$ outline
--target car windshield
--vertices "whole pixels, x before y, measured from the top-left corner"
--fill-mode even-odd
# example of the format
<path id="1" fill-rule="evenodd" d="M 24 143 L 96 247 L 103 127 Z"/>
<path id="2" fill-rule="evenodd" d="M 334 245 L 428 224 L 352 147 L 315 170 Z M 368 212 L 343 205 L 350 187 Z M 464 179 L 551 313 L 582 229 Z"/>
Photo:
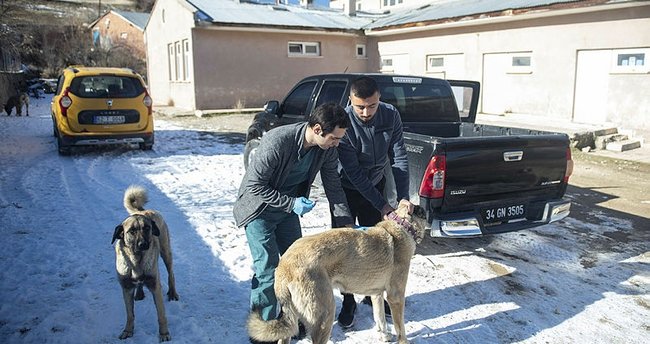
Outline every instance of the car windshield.
<path id="1" fill-rule="evenodd" d="M 95 75 L 93 76 L 84 76 L 75 78 L 71 83 L 70 92 L 82 98 L 132 98 L 144 93 L 144 88 L 139 79 L 134 77 L 109 75 Z"/>

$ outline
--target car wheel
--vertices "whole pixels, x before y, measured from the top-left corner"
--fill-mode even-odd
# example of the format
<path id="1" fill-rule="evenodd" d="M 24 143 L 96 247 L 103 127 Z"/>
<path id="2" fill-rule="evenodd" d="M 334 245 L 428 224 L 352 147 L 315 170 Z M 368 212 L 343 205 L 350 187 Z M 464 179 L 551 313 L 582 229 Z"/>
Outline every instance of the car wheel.
<path id="1" fill-rule="evenodd" d="M 63 144 L 61 139 L 58 136 L 57 139 L 57 143 L 58 151 L 59 155 L 63 156 L 67 156 L 71 154 L 71 147 Z"/>
<path id="2" fill-rule="evenodd" d="M 53 119 L 55 118 L 52 118 L 53 126 L 53 135 L 54 137 L 58 137 L 57 125 L 55 120 Z"/>
<path id="3" fill-rule="evenodd" d="M 141 150 L 152 150 L 153 144 L 154 143 L 139 143 L 139 146 Z"/>
<path id="4" fill-rule="evenodd" d="M 261 141 L 257 138 L 258 139 L 253 139 L 247 142 L 245 146 L 244 153 L 244 166 L 246 170 L 254 157 L 260 142 Z"/>

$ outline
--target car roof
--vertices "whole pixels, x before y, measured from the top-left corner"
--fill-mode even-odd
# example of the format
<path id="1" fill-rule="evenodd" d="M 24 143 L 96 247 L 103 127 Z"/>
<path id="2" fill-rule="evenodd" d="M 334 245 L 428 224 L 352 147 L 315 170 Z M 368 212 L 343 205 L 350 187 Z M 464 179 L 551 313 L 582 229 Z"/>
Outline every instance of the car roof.
<path id="1" fill-rule="evenodd" d="M 109 74 L 125 76 L 139 76 L 136 72 L 131 69 L 127 68 L 109 67 L 94 67 L 78 66 L 74 65 L 66 68 L 65 71 L 73 73 L 77 76 L 93 75 L 104 74 Z"/>

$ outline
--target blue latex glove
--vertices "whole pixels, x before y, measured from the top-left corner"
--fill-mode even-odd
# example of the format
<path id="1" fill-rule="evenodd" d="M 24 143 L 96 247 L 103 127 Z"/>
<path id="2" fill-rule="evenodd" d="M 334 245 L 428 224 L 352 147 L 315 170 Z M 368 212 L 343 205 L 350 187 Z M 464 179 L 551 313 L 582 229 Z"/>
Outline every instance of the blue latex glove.
<path id="1" fill-rule="evenodd" d="M 364 231 L 368 230 L 368 227 L 364 226 L 354 225 L 356 226 L 351 227 L 356 230 L 360 230 Z"/>
<path id="2" fill-rule="evenodd" d="M 297 199 L 296 197 L 293 207 L 293 212 L 301 216 L 305 214 L 313 209 L 315 205 L 315 202 L 308 199 L 304 197 L 298 197 Z"/>

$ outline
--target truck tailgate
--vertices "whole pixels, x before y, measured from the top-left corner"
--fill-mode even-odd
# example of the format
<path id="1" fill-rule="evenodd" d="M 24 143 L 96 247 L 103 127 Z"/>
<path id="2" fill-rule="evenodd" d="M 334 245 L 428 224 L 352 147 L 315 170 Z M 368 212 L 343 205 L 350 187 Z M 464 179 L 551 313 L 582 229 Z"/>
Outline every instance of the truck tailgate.
<path id="1" fill-rule="evenodd" d="M 443 209 L 457 211 L 468 210 L 467 205 L 483 204 L 496 201 L 501 202 L 520 202 L 523 194 L 527 200 L 555 198 L 562 195 L 566 186 L 563 182 L 566 168 L 566 158 L 568 143 L 567 136 L 554 134 L 538 136 L 527 135 L 523 136 L 480 137 L 469 138 L 465 137 L 445 139 L 444 150 L 446 157 L 446 173 L 444 201 L 442 205 Z"/>

